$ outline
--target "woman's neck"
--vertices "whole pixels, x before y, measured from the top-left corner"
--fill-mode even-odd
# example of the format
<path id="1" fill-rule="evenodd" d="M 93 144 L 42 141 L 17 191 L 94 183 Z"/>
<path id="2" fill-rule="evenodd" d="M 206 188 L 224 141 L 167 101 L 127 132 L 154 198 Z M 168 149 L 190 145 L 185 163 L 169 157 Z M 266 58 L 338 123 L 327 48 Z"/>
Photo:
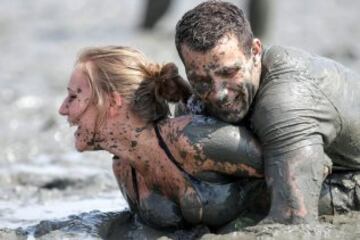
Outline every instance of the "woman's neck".
<path id="1" fill-rule="evenodd" d="M 144 179 L 147 185 L 151 188 L 156 186 L 159 187 L 164 195 L 178 198 L 184 194 L 187 188 L 186 186 L 186 182 L 181 171 L 173 164 L 159 144 L 153 124 L 145 124 L 129 116 L 128 121 L 114 121 L 114 123 L 109 125 L 106 140 L 103 144 L 103 149 L 108 151 L 119 157 L 121 161 L 126 159 L 137 171 Z"/>
<path id="2" fill-rule="evenodd" d="M 107 121 L 106 126 L 102 127 L 101 134 L 103 140 L 101 144 L 102 149 L 106 150 L 121 158 L 130 158 L 134 159 L 144 155 L 144 153 L 151 152 L 151 149 L 156 148 L 157 144 L 157 139 L 155 134 L 153 125 L 144 122 L 137 116 L 128 112 L 125 117 L 121 116 Z"/>

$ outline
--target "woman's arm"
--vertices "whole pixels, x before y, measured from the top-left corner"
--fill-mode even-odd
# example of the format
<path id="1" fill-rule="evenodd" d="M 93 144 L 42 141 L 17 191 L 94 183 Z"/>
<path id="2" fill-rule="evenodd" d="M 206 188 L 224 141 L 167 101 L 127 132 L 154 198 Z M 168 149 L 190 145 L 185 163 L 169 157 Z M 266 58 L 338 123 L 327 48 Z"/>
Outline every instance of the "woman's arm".
<path id="1" fill-rule="evenodd" d="M 123 196 L 129 205 L 129 206 L 132 211 L 136 211 L 139 197 L 138 195 L 138 191 L 137 186 L 134 185 L 135 170 L 131 167 L 128 160 L 124 159 L 120 159 L 119 157 L 115 156 L 113 158 L 112 169 L 120 190 Z"/>

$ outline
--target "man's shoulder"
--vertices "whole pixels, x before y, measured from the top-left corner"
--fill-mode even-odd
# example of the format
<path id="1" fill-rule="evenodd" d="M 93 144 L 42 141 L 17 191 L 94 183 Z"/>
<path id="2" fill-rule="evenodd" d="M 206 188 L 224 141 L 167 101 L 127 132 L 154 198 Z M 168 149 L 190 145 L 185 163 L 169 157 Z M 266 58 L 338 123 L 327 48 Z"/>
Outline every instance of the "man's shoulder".
<path id="1" fill-rule="evenodd" d="M 299 52 L 308 54 L 310 53 L 302 49 L 295 47 L 291 46 L 287 46 L 274 44 L 275 45 L 265 45 L 264 48 L 264 53 L 280 53 L 288 51 L 293 52 Z"/>
<path id="2" fill-rule="evenodd" d="M 335 79 L 341 79 L 340 74 L 343 70 L 336 62 L 308 52 L 296 48 L 279 46 L 272 46 L 264 49 L 262 60 L 262 72 L 259 93 L 266 92 L 272 90 L 288 97 L 292 98 L 292 97 L 308 95 L 319 94 L 318 90 L 325 87 Z"/>
<path id="3" fill-rule="evenodd" d="M 265 47 L 262 55 L 262 65 L 265 67 L 270 67 L 274 65 L 278 65 L 282 63 L 291 63 L 296 59 L 306 59 L 312 57 L 314 57 L 314 55 L 298 48 L 283 46 L 277 45 L 273 45 L 271 46 Z"/>
<path id="4" fill-rule="evenodd" d="M 325 69 L 332 71 L 349 71 L 350 69 L 337 62 L 332 59 L 319 55 L 315 53 L 303 50 L 298 48 L 286 46 L 273 45 L 265 47 L 262 54 L 262 67 L 266 70 L 270 71 L 281 69 L 295 69 L 301 72 L 311 74 L 309 75 L 315 74 L 315 75 Z"/>

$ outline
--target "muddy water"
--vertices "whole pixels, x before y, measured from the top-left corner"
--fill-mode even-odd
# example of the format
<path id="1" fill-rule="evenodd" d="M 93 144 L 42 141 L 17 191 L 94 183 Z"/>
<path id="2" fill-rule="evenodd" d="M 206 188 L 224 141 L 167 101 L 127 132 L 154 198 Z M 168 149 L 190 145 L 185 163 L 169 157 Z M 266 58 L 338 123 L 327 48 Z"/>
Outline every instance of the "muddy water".
<path id="1" fill-rule="evenodd" d="M 119 213 L 128 207 L 119 192 L 111 172 L 111 156 L 101 152 L 80 154 L 74 151 L 72 141 L 74 129 L 70 129 L 65 120 L 58 116 L 57 109 L 65 93 L 65 86 L 77 52 L 80 48 L 93 45 L 116 44 L 130 45 L 139 48 L 151 57 L 160 62 L 172 61 L 180 65 L 173 42 L 173 31 L 175 23 L 184 11 L 200 1 L 176 1 L 153 32 L 144 32 L 137 30 L 144 4 L 141 0 L 127 1 L 66 0 L 56 1 L 39 0 L 35 1 L 7 0 L 0 0 L 0 134 L 0 239 L 97 239 L 103 236 L 111 224 L 127 217 L 126 213 Z M 334 58 L 360 72 L 360 26 L 357 22 L 360 2 L 349 0 L 313 0 L 296 1 L 274 0 L 273 30 L 266 41 L 274 43 L 296 46 Z M 325 239 L 331 236 L 338 236 L 347 239 L 355 239 L 358 233 L 358 215 L 333 218 L 318 226 L 291 227 L 287 226 L 273 226 L 254 228 L 227 237 L 245 236 L 249 239 L 274 239 L 315 236 Z M 36 229 L 43 233 L 36 235 Z"/>

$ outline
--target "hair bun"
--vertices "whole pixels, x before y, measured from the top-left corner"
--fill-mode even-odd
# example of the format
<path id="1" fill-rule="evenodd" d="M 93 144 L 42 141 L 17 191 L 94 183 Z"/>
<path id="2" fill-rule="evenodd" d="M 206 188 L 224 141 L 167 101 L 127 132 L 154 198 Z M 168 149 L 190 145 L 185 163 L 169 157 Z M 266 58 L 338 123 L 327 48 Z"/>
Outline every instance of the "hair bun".
<path id="1" fill-rule="evenodd" d="M 167 63 L 161 68 L 160 73 L 160 79 L 158 80 L 165 80 L 169 78 L 172 78 L 178 76 L 178 70 L 177 66 L 173 63 Z"/>
<path id="2" fill-rule="evenodd" d="M 155 92 L 157 97 L 160 97 L 170 102 L 177 102 L 181 101 L 186 102 L 188 98 L 191 94 L 191 89 L 188 83 L 179 75 L 177 66 L 173 63 L 168 63 L 163 65 L 159 73 L 159 77 L 155 79 L 156 83 L 156 88 Z"/>

